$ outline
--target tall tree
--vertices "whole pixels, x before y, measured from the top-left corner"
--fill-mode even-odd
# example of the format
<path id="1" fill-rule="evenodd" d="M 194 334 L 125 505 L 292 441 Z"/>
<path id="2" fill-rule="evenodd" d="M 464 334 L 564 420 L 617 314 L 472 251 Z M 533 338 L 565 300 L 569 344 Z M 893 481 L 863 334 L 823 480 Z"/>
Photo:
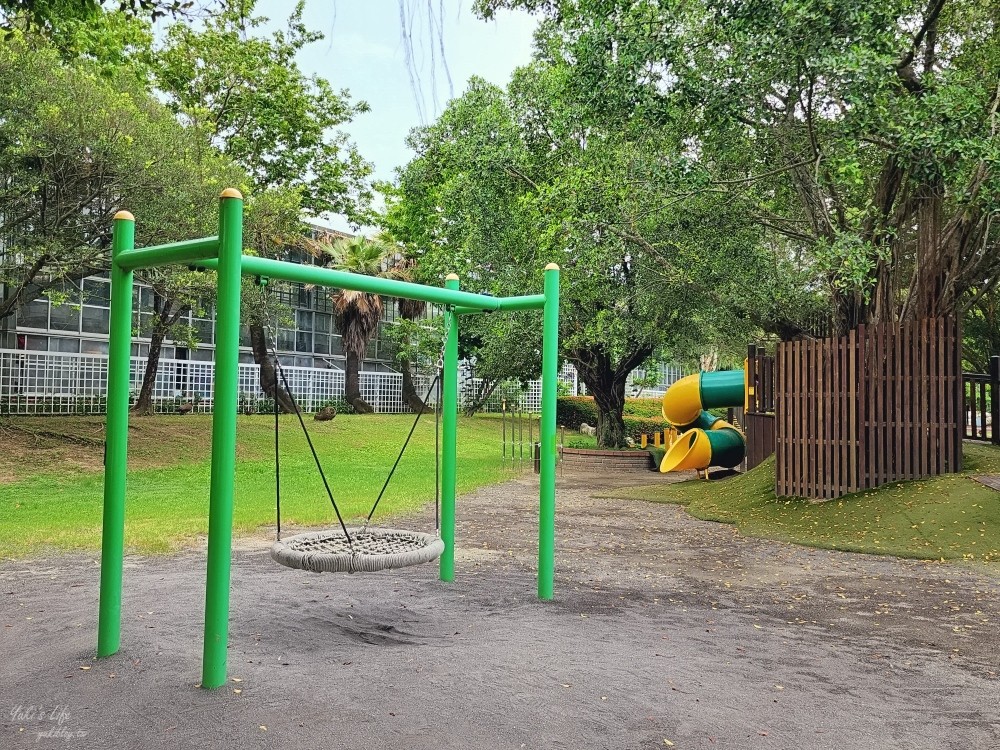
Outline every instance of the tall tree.
<path id="1" fill-rule="evenodd" d="M 663 187 L 691 179 L 682 147 L 672 132 L 649 132 L 641 128 L 612 128 L 566 88 L 567 66 L 552 57 L 517 72 L 507 91 L 474 79 L 465 95 L 453 101 L 435 125 L 415 133 L 411 141 L 418 156 L 401 173 L 398 194 L 387 213 L 394 233 L 425 248 L 421 263 L 424 272 L 457 271 L 465 287 L 503 295 L 539 286 L 544 263 L 556 260 L 563 268 L 561 298 L 561 337 L 563 353 L 576 367 L 599 407 L 599 444 L 614 447 L 624 443 L 623 409 L 627 376 L 671 338 L 685 334 L 697 323 L 697 312 L 714 303 L 722 316 L 728 303 L 718 284 L 761 260 L 752 237 L 729 226 L 721 238 L 704 231 L 696 221 L 662 201 Z M 523 339 L 509 343 L 531 352 Z M 704 249 L 704 240 L 716 241 L 717 248 Z"/>
<path id="2" fill-rule="evenodd" d="M 15 241 L 0 257 L 0 281 L 7 292 L 0 302 L 0 319 L 11 316 L 21 307 L 63 283 L 107 270 L 112 216 L 125 205 L 143 215 L 137 226 L 137 243 L 150 244 L 176 240 L 183 224 L 201 224 L 212 211 L 218 194 L 216 183 L 204 183 L 192 154 L 199 144 L 161 103 L 147 94 L 131 75 L 95 75 L 94 65 L 84 60 L 65 64 L 47 44 L 15 36 L 0 48 L 0 107 L 6 116 L 0 120 L 0 230 Z M 210 153 L 201 163 L 218 180 L 242 181 L 241 173 L 228 161 Z"/>
<path id="3" fill-rule="evenodd" d="M 484 0 L 479 7 L 488 14 L 500 5 L 527 7 L 547 15 L 546 30 L 565 45 L 565 57 L 573 61 L 568 84 L 579 92 L 601 92 L 593 101 L 609 121 L 684 128 L 709 177 L 701 188 L 728 196 L 763 228 L 806 253 L 816 276 L 833 297 L 842 329 L 863 322 L 959 313 L 1000 277 L 996 213 L 1000 206 L 1000 119 L 1000 21 L 995 4 L 972 0 L 807 0 L 783 1 L 701 0 L 673 3 L 625 0 Z"/>
<path id="4" fill-rule="evenodd" d="M 368 110 L 366 102 L 353 102 L 346 90 L 336 91 L 325 78 L 305 75 L 294 60 L 300 49 L 323 38 L 322 34 L 307 30 L 302 21 L 303 3 L 298 1 L 283 30 L 264 36 L 259 30 L 269 19 L 254 15 L 256 0 L 225 0 L 221 11 L 200 28 L 178 23 L 171 26 L 154 59 L 154 81 L 173 109 L 203 137 L 250 173 L 250 194 L 278 189 L 298 200 L 299 210 L 315 215 L 338 213 L 359 224 L 366 220 L 371 194 L 369 179 L 371 168 L 339 127 Z M 255 361 L 263 366 L 269 359 L 260 314 L 248 317 Z M 265 242 L 254 249 L 261 255 L 281 254 L 294 245 L 304 250 L 308 245 L 304 232 L 297 238 L 285 232 L 280 243 Z M 286 393 L 279 395 L 279 402 L 290 403 Z"/>

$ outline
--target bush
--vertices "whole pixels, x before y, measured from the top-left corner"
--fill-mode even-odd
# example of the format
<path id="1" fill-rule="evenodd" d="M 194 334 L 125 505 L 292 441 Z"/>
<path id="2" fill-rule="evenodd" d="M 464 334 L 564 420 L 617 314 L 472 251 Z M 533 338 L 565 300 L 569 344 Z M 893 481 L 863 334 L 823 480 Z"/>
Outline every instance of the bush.
<path id="1" fill-rule="evenodd" d="M 650 434 L 666 429 L 671 426 L 660 415 L 660 403 L 658 399 L 626 399 L 624 419 L 626 434 L 638 442 L 642 433 Z M 594 426 L 597 422 L 597 409 L 593 397 L 562 397 L 557 400 L 557 423 L 569 429 L 579 429 L 581 422 Z"/>
<path id="2" fill-rule="evenodd" d="M 328 406 L 333 407 L 337 414 L 352 414 L 356 413 L 354 406 L 342 396 L 337 396 L 323 401 L 316 406 L 316 412 Z"/>
<path id="3" fill-rule="evenodd" d="M 583 422 L 595 426 L 597 422 L 597 410 L 593 397 L 566 396 L 557 398 L 557 407 L 556 420 L 558 424 L 570 429 L 578 429 Z"/>
<path id="4" fill-rule="evenodd" d="M 626 398 L 623 412 L 627 416 L 632 416 L 659 419 L 662 415 L 662 401 L 658 398 Z"/>

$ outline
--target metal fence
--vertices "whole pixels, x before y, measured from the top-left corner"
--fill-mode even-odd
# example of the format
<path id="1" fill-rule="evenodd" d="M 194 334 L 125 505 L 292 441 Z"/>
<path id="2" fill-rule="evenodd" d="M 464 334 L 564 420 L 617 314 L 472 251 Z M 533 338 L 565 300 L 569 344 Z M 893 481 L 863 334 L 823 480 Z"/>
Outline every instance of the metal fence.
<path id="1" fill-rule="evenodd" d="M 106 407 L 108 356 L 0 349 L 0 414 L 104 414 Z M 160 414 L 181 411 L 211 412 L 213 397 L 214 362 L 160 359 L 153 394 L 154 410 Z M 311 412 L 344 398 L 345 374 L 342 370 L 284 366 L 284 371 L 292 392 L 304 411 Z M 397 413 L 409 411 L 402 398 L 402 374 L 389 372 L 361 372 L 360 379 L 362 397 L 379 413 Z M 541 409 L 541 381 L 536 379 L 524 385 L 514 382 L 500 383 L 483 405 L 482 411 L 501 412 L 505 401 L 508 408 L 536 414 Z M 259 367 L 255 364 L 239 364 L 239 409 L 241 413 L 257 413 L 272 410 L 273 402 L 259 387 Z M 567 363 L 560 372 L 560 394 L 581 395 L 583 387 L 574 368 Z M 481 388 L 481 379 L 460 375 L 459 392 L 461 407 L 473 403 Z M 130 389 L 134 399 L 138 395 L 146 365 L 145 357 L 133 357 L 131 361 Z M 415 374 L 413 380 L 417 392 L 423 397 L 431 383 L 431 375 Z M 664 390 L 643 389 L 642 396 L 652 398 L 661 397 Z M 673 367 L 667 375 L 675 379 L 686 373 Z"/>

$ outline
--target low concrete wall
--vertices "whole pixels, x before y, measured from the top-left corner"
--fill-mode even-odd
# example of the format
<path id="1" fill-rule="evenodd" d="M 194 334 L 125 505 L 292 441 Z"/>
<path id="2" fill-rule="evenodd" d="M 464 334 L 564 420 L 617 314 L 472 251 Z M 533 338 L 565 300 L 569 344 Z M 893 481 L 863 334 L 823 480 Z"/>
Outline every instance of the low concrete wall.
<path id="1" fill-rule="evenodd" d="M 608 471 L 617 472 L 640 471 L 650 471 L 652 467 L 652 460 L 649 454 L 643 450 L 598 450 L 571 448 L 563 448 L 562 453 L 562 462 L 564 467 L 570 470 L 603 472 Z"/>

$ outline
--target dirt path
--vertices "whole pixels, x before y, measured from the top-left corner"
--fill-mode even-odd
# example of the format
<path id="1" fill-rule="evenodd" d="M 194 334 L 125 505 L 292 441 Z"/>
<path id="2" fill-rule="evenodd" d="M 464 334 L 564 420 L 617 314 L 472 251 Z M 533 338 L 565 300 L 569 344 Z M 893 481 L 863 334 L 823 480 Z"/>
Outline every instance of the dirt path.
<path id="1" fill-rule="evenodd" d="M 482 490 L 459 501 L 457 581 L 449 585 L 438 583 L 434 565 L 375 575 L 322 576 L 286 570 L 270 563 L 265 536 L 242 539 L 234 556 L 229 687 L 211 693 L 199 690 L 204 552 L 127 560 L 122 652 L 109 660 L 93 661 L 98 574 L 95 560 L 75 555 L 0 566 L 0 747 L 172 748 L 192 746 L 258 748 L 903 748 L 994 748 L 1000 746 L 998 581 L 951 565 L 813 550 L 741 537 L 732 527 L 693 520 L 679 507 L 594 497 L 617 482 L 582 476 L 560 480 L 556 600 L 541 604 L 534 597 L 537 484 L 532 476 Z M 427 529 L 432 515 L 405 521 Z"/>

